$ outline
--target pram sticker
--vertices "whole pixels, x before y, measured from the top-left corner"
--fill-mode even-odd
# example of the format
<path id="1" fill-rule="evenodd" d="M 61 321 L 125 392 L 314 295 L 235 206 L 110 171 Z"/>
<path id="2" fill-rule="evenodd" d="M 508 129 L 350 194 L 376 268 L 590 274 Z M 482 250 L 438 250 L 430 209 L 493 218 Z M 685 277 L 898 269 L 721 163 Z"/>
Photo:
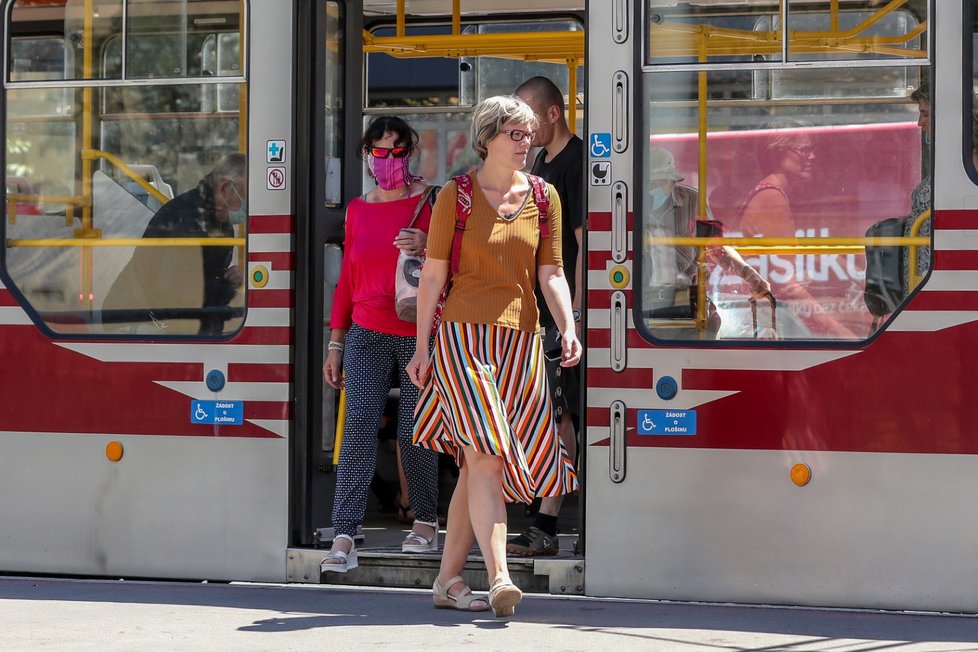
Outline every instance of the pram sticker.
<path id="1" fill-rule="evenodd" d="M 638 435 L 656 435 L 673 436 L 682 435 L 689 436 L 696 435 L 696 410 L 638 410 L 637 415 L 637 422 L 636 427 Z"/>

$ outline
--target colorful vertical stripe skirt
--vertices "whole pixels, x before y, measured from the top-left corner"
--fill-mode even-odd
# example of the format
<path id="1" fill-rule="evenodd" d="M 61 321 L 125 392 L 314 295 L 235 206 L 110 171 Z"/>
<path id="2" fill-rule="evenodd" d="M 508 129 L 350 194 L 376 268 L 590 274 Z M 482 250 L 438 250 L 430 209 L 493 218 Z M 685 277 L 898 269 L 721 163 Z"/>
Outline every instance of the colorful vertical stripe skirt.
<path id="1" fill-rule="evenodd" d="M 535 497 L 563 495 L 576 489 L 577 482 L 572 463 L 558 437 L 546 380 L 543 353 L 539 334 L 493 325 L 443 322 L 437 331 L 431 362 L 416 406 L 414 440 L 417 445 L 453 455 L 462 464 L 462 447 L 470 446 L 483 453 L 501 456 L 504 461 L 503 493 L 508 502 L 529 502 Z"/>

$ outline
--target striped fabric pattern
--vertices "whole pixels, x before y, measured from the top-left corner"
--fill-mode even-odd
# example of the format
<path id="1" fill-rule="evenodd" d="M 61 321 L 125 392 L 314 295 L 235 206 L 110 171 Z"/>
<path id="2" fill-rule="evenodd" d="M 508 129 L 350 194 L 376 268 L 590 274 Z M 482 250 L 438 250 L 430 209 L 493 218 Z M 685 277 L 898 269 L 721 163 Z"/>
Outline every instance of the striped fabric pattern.
<path id="1" fill-rule="evenodd" d="M 539 334 L 495 325 L 443 322 L 436 335 L 433 357 L 416 407 L 414 441 L 417 445 L 453 455 L 461 465 L 462 447 L 471 446 L 483 453 L 501 456 L 504 460 L 503 493 L 508 502 L 530 502 L 536 496 L 552 496 L 566 494 L 577 488 L 577 481 L 572 463 L 558 437 L 546 384 L 543 353 Z"/>

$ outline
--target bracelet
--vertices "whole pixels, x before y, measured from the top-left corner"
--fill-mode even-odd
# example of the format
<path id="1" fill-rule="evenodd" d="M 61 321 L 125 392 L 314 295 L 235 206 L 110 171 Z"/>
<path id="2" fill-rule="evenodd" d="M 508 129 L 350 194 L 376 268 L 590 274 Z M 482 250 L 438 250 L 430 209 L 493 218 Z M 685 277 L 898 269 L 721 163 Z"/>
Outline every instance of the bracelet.
<path id="1" fill-rule="evenodd" d="M 332 351 L 334 350 L 344 352 L 345 346 L 344 342 L 330 340 L 327 347 L 328 351 Z"/>

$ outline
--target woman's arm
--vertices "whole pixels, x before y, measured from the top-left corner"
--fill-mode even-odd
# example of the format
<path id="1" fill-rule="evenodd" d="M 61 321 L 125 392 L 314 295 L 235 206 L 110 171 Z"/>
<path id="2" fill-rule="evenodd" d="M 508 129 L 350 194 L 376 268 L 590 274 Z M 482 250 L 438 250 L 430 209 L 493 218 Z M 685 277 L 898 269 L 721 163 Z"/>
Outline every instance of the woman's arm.
<path id="1" fill-rule="evenodd" d="M 407 372 L 411 380 L 417 387 L 421 387 L 429 361 L 429 340 L 435 313 L 439 298 L 449 276 L 449 261 L 429 258 L 424 265 L 420 279 L 417 302 L 417 328 L 416 349 L 415 353 L 407 367 Z"/>
<path id="2" fill-rule="evenodd" d="M 541 265 L 538 269 L 538 283 L 547 305 L 554 319 L 556 326 L 561 334 L 562 352 L 561 366 L 567 367 L 576 365 L 580 360 L 582 352 L 582 347 L 577 337 L 575 325 L 572 315 L 572 303 L 568 284 L 564 276 L 562 267 L 555 265 Z"/>

